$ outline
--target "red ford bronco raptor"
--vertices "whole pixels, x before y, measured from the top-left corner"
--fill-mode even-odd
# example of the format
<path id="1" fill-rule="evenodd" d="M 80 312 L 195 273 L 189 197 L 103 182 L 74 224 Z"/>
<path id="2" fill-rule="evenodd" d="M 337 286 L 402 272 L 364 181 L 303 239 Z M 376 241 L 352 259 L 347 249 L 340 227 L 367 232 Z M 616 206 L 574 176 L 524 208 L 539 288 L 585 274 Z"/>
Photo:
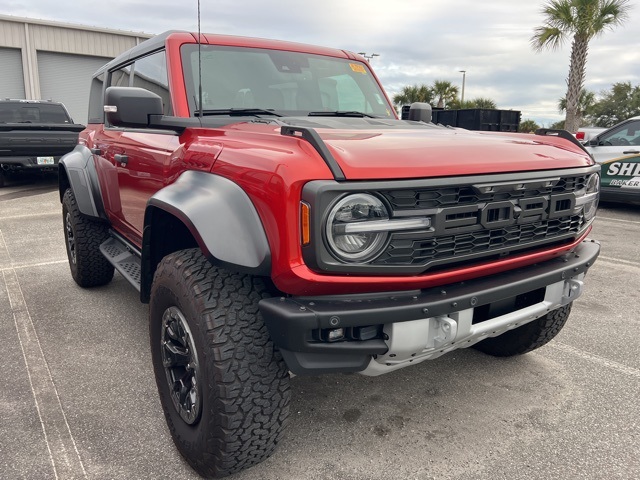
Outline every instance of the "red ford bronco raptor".
<path id="1" fill-rule="evenodd" d="M 59 175 L 65 239 L 72 277 L 82 288 L 108 284 L 116 270 L 139 291 L 141 301 L 149 304 L 150 345 L 160 399 L 175 445 L 199 474 L 224 477 L 268 458 L 283 435 L 289 412 L 291 372 L 299 375 L 350 372 L 376 376 L 471 346 L 493 356 L 525 354 L 549 341 L 560 331 L 583 288 L 584 276 L 599 254 L 599 244 L 588 239 L 598 204 L 600 168 L 574 138 L 565 131 L 541 130 L 535 135 L 472 132 L 432 124 L 429 105 L 413 104 L 409 120 L 400 120 L 366 59 L 348 51 L 264 39 L 168 32 L 144 42 L 105 65 L 93 76 L 87 129 L 81 133 L 78 146 L 60 161 Z"/>

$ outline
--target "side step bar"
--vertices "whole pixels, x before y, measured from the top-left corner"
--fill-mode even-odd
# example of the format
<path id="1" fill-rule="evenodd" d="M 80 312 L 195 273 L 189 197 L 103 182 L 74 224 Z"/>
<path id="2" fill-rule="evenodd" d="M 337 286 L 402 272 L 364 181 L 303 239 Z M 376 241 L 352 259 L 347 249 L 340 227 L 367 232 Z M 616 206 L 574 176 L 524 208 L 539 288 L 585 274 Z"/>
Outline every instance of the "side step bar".
<path id="1" fill-rule="evenodd" d="M 141 259 L 137 251 L 124 240 L 112 233 L 113 236 L 100 245 L 100 251 L 122 276 L 129 281 L 140 293 L 141 285 Z"/>

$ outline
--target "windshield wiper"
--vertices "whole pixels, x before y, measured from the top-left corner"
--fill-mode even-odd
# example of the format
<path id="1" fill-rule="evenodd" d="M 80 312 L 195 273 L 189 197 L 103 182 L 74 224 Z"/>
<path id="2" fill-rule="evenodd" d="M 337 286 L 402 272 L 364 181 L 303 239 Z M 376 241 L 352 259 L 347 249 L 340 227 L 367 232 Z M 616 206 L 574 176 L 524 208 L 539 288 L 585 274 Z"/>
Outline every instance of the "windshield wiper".
<path id="1" fill-rule="evenodd" d="M 363 118 L 361 117 L 374 118 L 378 118 L 376 116 L 357 111 L 317 111 L 313 112 L 309 112 L 308 116 L 324 116 L 347 117 L 356 117 Z"/>
<path id="2" fill-rule="evenodd" d="M 282 115 L 277 113 L 274 111 L 269 109 L 251 108 L 231 108 L 227 109 L 210 109 L 202 111 L 203 116 L 216 115 L 243 116 L 272 115 L 277 117 L 281 117 Z M 198 116 L 200 112 L 196 110 L 195 115 Z"/>

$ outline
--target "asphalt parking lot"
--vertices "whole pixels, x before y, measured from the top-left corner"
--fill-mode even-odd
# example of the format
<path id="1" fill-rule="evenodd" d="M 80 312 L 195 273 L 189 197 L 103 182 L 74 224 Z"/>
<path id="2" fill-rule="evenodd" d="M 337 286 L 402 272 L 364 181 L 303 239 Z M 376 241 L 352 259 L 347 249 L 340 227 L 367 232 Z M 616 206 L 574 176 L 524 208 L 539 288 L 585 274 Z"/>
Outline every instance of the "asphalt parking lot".
<path id="1" fill-rule="evenodd" d="M 232 480 L 277 480 L 330 479 L 349 480 L 418 479 L 640 479 L 640 291 L 640 207 L 602 205 L 592 236 L 602 242 L 601 256 L 587 277 L 585 294 L 575 305 L 568 324 L 553 342 L 528 355 L 500 360 L 466 349 L 376 379 L 351 374 L 292 378 L 292 416 L 285 439 L 270 460 L 234 476 Z M 148 346 L 147 307 L 139 303 L 136 293 L 118 273 L 110 285 L 88 291 L 77 287 L 70 276 L 65 253 L 60 204 L 54 178 L 23 180 L 0 190 L 0 327 L 3 333 L 0 364 L 0 479 L 132 479 L 198 478 L 173 447 L 156 394 Z"/>

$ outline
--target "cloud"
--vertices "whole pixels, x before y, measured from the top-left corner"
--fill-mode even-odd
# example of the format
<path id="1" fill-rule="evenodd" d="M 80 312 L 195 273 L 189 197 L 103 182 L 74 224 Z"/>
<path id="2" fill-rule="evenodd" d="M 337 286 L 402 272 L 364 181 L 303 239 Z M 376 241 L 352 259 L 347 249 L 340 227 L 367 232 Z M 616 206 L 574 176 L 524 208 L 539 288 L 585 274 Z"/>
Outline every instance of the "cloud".
<path id="1" fill-rule="evenodd" d="M 372 60 L 372 65 L 391 97 L 405 85 L 432 82 L 436 79 L 444 79 L 460 85 L 462 80 L 459 70 L 467 70 L 465 98 L 490 97 L 502 108 L 522 109 L 524 118 L 550 123 L 561 118 L 557 110 L 557 100 L 565 95 L 569 60 L 570 44 L 555 52 L 533 53 L 529 43 L 535 27 L 543 23 L 541 8 L 544 2 L 455 0 L 444 2 L 428 2 L 420 0 L 326 0 L 319 2 L 292 0 L 219 0 L 210 3 L 203 0 L 201 4 L 201 24 L 204 32 L 282 39 L 380 55 Z M 107 2 L 77 2 L 69 0 L 32 0 L 28 2 L 5 0 L 0 13 L 117 29 L 158 33 L 171 29 L 197 30 L 197 4 L 195 0 L 180 2 L 165 0 L 111 0 Z M 626 25 L 593 40 L 590 45 L 586 84 L 589 89 L 598 92 L 619 81 L 640 82 L 640 52 L 637 48 L 637 36 L 633 27 L 640 0 L 630 0 L 633 9 Z"/>

